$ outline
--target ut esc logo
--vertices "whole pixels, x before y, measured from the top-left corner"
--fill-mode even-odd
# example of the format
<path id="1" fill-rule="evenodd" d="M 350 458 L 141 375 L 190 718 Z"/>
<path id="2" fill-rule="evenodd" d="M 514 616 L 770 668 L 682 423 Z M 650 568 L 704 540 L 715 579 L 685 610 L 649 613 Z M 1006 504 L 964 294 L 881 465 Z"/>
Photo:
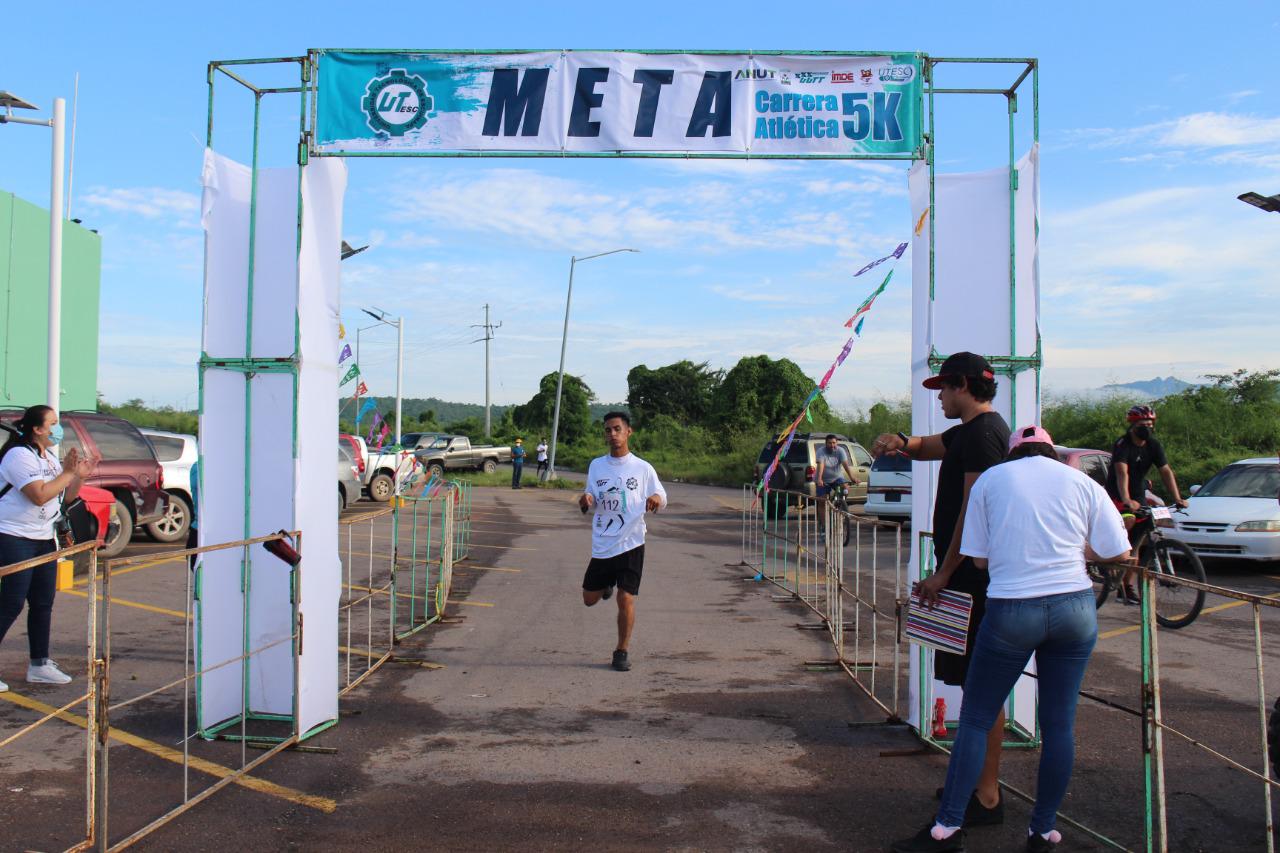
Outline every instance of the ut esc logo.
<path id="1" fill-rule="evenodd" d="M 368 127 L 377 133 L 398 137 L 424 126 L 429 113 L 434 109 L 433 99 L 428 95 L 426 82 L 421 76 L 407 73 L 406 69 L 391 69 L 388 74 L 372 79 L 368 84 L 360 105 L 366 115 Z"/>

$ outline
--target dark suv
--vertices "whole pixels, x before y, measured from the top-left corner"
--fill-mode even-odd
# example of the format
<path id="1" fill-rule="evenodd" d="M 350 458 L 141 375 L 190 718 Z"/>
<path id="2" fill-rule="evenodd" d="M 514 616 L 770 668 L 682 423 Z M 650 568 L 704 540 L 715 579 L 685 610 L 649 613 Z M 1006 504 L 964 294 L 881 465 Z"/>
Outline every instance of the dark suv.
<path id="1" fill-rule="evenodd" d="M 157 521 L 165 515 L 167 500 L 163 487 L 162 469 L 149 442 L 132 424 L 115 416 L 90 412 L 64 411 L 58 417 L 64 429 L 64 439 L 58 450 L 64 456 L 73 446 L 83 453 L 101 460 L 94 475 L 87 480 L 88 484 L 109 491 L 115 495 L 119 526 L 117 535 L 106 541 L 100 555 L 107 557 L 116 556 L 126 547 L 136 526 Z M 0 410 L 0 422 L 11 423 L 21 417 L 21 410 Z"/>

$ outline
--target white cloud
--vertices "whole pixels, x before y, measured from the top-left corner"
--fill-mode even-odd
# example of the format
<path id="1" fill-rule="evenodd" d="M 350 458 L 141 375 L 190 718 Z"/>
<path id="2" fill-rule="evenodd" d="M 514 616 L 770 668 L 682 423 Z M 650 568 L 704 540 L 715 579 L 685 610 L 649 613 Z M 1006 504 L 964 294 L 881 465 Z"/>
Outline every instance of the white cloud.
<path id="1" fill-rule="evenodd" d="M 115 188 L 96 186 L 90 188 L 78 199 L 79 203 L 98 210 L 137 215 L 150 219 L 166 218 L 177 224 L 192 226 L 196 224 L 200 201 L 198 194 L 161 187 Z"/>

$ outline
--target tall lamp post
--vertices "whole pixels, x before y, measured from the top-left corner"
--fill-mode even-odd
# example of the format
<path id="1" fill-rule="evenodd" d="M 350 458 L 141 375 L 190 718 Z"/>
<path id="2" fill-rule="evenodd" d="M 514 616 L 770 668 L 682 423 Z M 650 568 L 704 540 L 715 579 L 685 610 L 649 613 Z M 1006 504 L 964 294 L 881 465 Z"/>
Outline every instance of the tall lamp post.
<path id="1" fill-rule="evenodd" d="M 391 321 L 387 312 L 375 307 L 371 310 L 362 308 L 362 311 L 372 317 L 380 323 L 395 327 L 397 331 L 396 408 L 395 418 L 396 422 L 396 430 L 394 438 L 397 442 L 401 439 L 402 431 L 401 415 L 402 411 L 403 340 L 403 316 Z"/>
<path id="2" fill-rule="evenodd" d="M 576 263 L 617 253 L 625 252 L 638 253 L 638 249 L 622 248 L 579 258 L 572 256 L 566 301 L 566 307 L 555 402 L 552 433 L 552 440 L 546 478 L 551 481 L 557 477 L 555 465 L 564 375 L 564 367 L 574 272 Z"/>
<path id="3" fill-rule="evenodd" d="M 3 109 L 0 119 L 0 124 L 13 123 L 50 127 L 52 132 L 50 230 L 48 352 L 47 392 L 48 404 L 56 411 L 60 410 L 60 346 L 63 225 L 63 176 L 65 113 L 65 98 L 55 98 L 52 119 L 33 119 L 13 115 L 13 109 L 36 110 L 35 106 L 6 91 L 0 91 L 0 105 Z"/>

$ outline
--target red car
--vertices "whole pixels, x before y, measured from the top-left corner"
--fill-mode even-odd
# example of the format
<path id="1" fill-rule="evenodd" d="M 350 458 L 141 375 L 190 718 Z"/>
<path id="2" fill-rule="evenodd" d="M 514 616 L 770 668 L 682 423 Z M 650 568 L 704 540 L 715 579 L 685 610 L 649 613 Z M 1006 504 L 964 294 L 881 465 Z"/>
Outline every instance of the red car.
<path id="1" fill-rule="evenodd" d="M 116 496 L 107 490 L 86 484 L 81 486 L 79 495 L 98 522 L 97 544 L 102 547 L 108 539 L 112 539 L 117 535 L 119 524 L 116 514 Z"/>
<path id="2" fill-rule="evenodd" d="M 1111 466 L 1111 452 L 1092 449 L 1055 446 L 1061 461 L 1081 471 L 1106 488 Z M 1146 503 L 1152 506 L 1161 505 L 1162 501 L 1148 489 L 1146 493 Z"/>

